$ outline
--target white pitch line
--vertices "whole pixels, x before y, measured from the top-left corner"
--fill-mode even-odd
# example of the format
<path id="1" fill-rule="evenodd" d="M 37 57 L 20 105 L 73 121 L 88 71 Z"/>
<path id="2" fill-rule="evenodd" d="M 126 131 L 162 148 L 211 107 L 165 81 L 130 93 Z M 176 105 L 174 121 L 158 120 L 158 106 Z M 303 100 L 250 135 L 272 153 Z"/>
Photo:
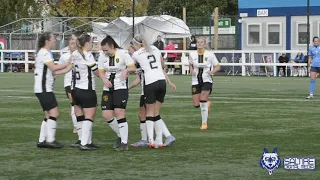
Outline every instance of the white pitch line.
<path id="1" fill-rule="evenodd" d="M 248 100 L 264 102 L 303 102 L 316 101 L 316 102 L 320 101 L 320 100 L 312 99 L 314 100 L 308 100 L 301 98 L 302 99 L 292 98 L 288 99 L 284 98 L 241 98 L 233 97 L 213 96 L 213 97 L 209 99 L 218 100 L 229 100 L 229 102 L 233 100 L 236 101 L 244 101 Z M 166 97 L 179 99 L 182 98 L 192 98 L 191 95 L 166 95 Z M 17 98 L 32 99 L 36 97 L 28 96 L 0 96 L 1 97 L 13 98 Z M 140 94 L 131 94 L 128 96 L 140 96 Z M 67 98 L 66 98 L 62 100 L 67 100 Z M 251 103 L 250 101 L 249 103 Z"/>

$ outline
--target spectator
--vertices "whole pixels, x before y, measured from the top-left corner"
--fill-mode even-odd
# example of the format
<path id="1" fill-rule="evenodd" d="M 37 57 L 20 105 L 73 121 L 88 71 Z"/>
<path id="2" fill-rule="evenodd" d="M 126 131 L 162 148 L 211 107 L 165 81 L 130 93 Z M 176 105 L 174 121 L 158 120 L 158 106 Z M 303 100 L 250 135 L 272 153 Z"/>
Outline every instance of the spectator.
<path id="1" fill-rule="evenodd" d="M 191 36 L 191 41 L 189 45 L 189 50 L 197 50 L 197 43 L 196 39 L 194 35 Z"/>
<path id="2" fill-rule="evenodd" d="M 172 52 L 168 53 L 167 54 L 167 62 L 174 62 L 176 58 L 177 54 L 175 53 L 170 53 Z M 172 40 L 170 40 L 168 45 L 163 49 L 167 50 L 175 50 L 175 46 Z M 174 74 L 175 68 L 175 66 L 173 65 L 168 65 L 168 74 Z"/>
<path id="3" fill-rule="evenodd" d="M 289 62 L 289 58 L 287 57 L 285 53 L 281 53 L 283 54 L 278 58 L 278 63 L 288 63 Z M 277 76 L 279 77 L 280 68 L 282 68 L 284 75 L 284 77 L 287 73 L 286 72 L 286 66 L 277 66 Z"/>
<path id="4" fill-rule="evenodd" d="M 159 49 L 160 50 L 164 50 L 164 43 L 161 39 L 161 38 L 160 34 L 158 37 L 157 35 L 157 39 L 156 43 L 155 41 L 153 45 Z"/>
<path id="5" fill-rule="evenodd" d="M 293 75 L 294 77 L 299 76 L 304 76 L 305 67 L 295 66 L 293 66 Z M 296 56 L 295 59 L 292 60 L 291 63 L 304 63 L 305 61 L 305 56 L 303 55 L 304 54 L 299 52 Z"/>

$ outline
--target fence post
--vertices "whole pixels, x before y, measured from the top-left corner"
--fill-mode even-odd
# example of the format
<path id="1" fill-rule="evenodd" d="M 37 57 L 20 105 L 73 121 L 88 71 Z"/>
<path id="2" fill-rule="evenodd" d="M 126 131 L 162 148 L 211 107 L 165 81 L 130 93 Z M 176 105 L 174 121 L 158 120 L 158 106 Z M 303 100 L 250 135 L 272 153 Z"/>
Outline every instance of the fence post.
<path id="1" fill-rule="evenodd" d="M 242 53 L 241 61 L 242 65 L 242 76 L 246 76 L 246 68 L 244 64 L 246 59 L 246 56 L 245 58 L 246 54 L 244 53 Z"/>
<path id="2" fill-rule="evenodd" d="M 278 66 L 274 65 L 274 77 L 276 77 L 278 72 L 277 71 L 277 67 Z M 274 63 L 277 63 L 276 54 L 274 51 L 273 55 Z"/>
<path id="3" fill-rule="evenodd" d="M 25 72 L 28 72 L 29 68 L 29 63 L 28 52 L 25 52 Z"/>
<path id="4" fill-rule="evenodd" d="M 4 72 L 4 53 L 5 52 L 1 51 L 1 72 Z"/>

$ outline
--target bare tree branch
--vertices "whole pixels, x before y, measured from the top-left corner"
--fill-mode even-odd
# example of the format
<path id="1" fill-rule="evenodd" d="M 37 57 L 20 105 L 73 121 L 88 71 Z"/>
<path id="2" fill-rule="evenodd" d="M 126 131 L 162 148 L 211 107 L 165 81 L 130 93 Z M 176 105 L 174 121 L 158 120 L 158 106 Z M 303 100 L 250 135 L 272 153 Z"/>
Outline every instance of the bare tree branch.
<path id="1" fill-rule="evenodd" d="M 48 1 L 50 0 L 46 0 L 46 4 L 48 4 L 53 11 L 54 9 L 55 14 L 56 12 L 58 17 L 63 17 L 63 15 L 59 12 L 57 8 Z"/>

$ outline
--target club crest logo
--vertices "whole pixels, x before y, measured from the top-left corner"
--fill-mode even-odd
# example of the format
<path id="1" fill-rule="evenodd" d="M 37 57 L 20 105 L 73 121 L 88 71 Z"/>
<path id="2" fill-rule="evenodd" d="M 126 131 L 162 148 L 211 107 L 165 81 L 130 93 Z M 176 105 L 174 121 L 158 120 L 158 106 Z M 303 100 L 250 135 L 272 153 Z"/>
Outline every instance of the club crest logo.
<path id="1" fill-rule="evenodd" d="M 194 93 L 196 92 L 196 88 L 194 86 L 192 89 L 193 94 Z"/>
<path id="2" fill-rule="evenodd" d="M 206 63 L 208 61 L 208 57 L 206 57 L 205 59 Z"/>
<path id="3" fill-rule="evenodd" d="M 109 96 L 105 95 L 104 94 L 103 99 L 106 103 L 108 101 L 108 97 Z"/>
<path id="4" fill-rule="evenodd" d="M 117 58 L 116 61 L 116 63 L 119 63 L 119 58 Z"/>
<path id="5" fill-rule="evenodd" d="M 276 168 L 278 169 L 280 167 L 281 161 L 279 157 L 277 152 L 277 148 L 276 148 L 271 152 L 267 152 L 269 151 L 265 148 L 264 147 L 264 151 L 262 156 L 260 160 L 260 167 L 267 170 L 270 176 Z"/>

